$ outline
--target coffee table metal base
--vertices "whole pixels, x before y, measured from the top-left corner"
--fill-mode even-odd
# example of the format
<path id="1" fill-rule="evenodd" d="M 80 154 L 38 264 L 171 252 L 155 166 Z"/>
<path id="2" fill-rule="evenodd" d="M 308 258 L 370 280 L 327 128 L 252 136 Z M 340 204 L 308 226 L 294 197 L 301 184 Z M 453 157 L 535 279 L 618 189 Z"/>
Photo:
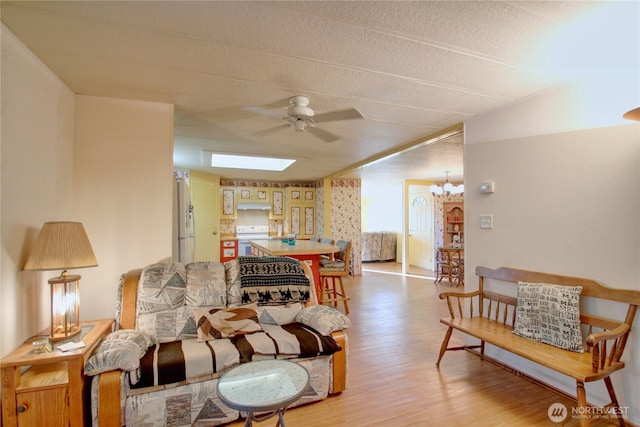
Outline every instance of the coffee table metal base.
<path id="1" fill-rule="evenodd" d="M 277 426 L 285 427 L 284 418 L 284 413 L 288 407 L 304 395 L 309 386 L 309 372 L 299 364 L 285 360 L 265 360 L 260 361 L 244 363 L 233 368 L 222 375 L 216 387 L 219 399 L 226 405 L 237 410 L 247 412 L 245 427 L 252 426 L 253 420 L 260 422 L 278 415 L 278 421 Z"/>
<path id="2" fill-rule="evenodd" d="M 284 418 L 284 413 L 287 408 L 281 408 L 279 409 L 267 414 L 256 415 L 251 412 L 248 413 L 244 423 L 244 427 L 252 427 L 254 420 L 258 422 L 267 420 L 271 418 L 277 414 L 279 419 L 275 427 L 285 427 Z"/>

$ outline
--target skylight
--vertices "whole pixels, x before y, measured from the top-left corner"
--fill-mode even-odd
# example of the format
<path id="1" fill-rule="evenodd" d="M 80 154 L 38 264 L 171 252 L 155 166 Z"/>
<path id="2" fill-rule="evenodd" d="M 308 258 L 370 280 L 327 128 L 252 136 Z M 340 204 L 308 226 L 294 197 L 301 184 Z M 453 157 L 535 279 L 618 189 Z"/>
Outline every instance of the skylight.
<path id="1" fill-rule="evenodd" d="M 266 157 L 239 155 L 215 153 L 211 153 L 211 166 L 213 167 L 256 170 L 283 171 L 296 161 L 295 159 L 290 159 Z"/>

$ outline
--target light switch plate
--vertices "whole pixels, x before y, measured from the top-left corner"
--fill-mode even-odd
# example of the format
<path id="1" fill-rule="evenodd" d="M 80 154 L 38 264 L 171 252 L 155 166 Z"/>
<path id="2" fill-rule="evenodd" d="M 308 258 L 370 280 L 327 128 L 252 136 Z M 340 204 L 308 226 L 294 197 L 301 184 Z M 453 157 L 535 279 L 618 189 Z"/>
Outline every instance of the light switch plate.
<path id="1" fill-rule="evenodd" d="M 480 228 L 483 229 L 493 229 L 493 215 L 491 214 L 481 214 L 480 217 Z"/>
<path id="2" fill-rule="evenodd" d="M 480 184 L 480 189 L 481 193 L 489 194 L 494 192 L 495 190 L 495 184 L 492 180 L 488 182 L 484 182 Z"/>

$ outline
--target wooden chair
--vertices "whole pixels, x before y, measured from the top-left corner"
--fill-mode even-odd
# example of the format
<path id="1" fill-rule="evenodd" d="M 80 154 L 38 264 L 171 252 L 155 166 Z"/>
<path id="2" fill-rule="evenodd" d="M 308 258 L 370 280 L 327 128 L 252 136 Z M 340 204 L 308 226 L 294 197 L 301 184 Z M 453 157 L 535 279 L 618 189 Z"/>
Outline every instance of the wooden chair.
<path id="1" fill-rule="evenodd" d="M 436 272 L 437 276 L 434 283 L 438 283 L 442 281 L 443 278 L 447 278 L 450 286 L 455 286 L 464 285 L 464 261 L 462 257 L 462 249 L 453 251 L 447 250 L 437 251 L 436 260 L 437 258 L 437 270 Z"/>
<path id="2" fill-rule="evenodd" d="M 452 262 L 454 266 L 455 270 L 455 274 L 452 276 L 454 280 L 453 283 L 456 287 L 461 285 L 464 286 L 464 259 L 461 251 L 452 254 Z"/>
<path id="3" fill-rule="evenodd" d="M 318 242 L 325 244 L 332 245 L 334 244 L 334 240 L 329 238 L 322 238 L 318 237 Z M 329 260 L 327 259 L 333 260 L 335 255 L 331 254 L 323 254 L 321 255 L 320 256 L 320 260 Z"/>
<path id="4" fill-rule="evenodd" d="M 446 274 L 448 277 L 448 265 L 443 258 L 443 254 L 440 250 L 436 250 L 436 278 L 433 283 L 440 283 Z"/>
<path id="5" fill-rule="evenodd" d="M 336 308 L 339 301 L 344 304 L 345 313 L 349 314 L 348 300 L 350 299 L 346 294 L 342 277 L 350 275 L 351 251 L 352 246 L 350 241 L 339 240 L 334 243 L 341 248 L 340 252 L 335 254 L 335 259 L 321 261 L 319 269 L 322 286 L 322 291 L 320 297 L 320 304 L 332 303 Z"/>

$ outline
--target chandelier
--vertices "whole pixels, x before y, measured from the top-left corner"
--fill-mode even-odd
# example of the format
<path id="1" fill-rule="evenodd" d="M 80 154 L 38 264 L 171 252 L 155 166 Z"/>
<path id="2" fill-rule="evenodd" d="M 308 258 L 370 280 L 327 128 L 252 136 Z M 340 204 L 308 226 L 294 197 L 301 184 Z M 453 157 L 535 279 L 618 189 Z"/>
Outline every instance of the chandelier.
<path id="1" fill-rule="evenodd" d="M 451 171 L 446 171 L 446 182 L 442 187 L 438 184 L 434 184 L 429 187 L 430 192 L 435 195 L 452 194 L 452 195 L 464 193 L 464 184 L 454 185 L 449 182 L 449 172 Z"/>

